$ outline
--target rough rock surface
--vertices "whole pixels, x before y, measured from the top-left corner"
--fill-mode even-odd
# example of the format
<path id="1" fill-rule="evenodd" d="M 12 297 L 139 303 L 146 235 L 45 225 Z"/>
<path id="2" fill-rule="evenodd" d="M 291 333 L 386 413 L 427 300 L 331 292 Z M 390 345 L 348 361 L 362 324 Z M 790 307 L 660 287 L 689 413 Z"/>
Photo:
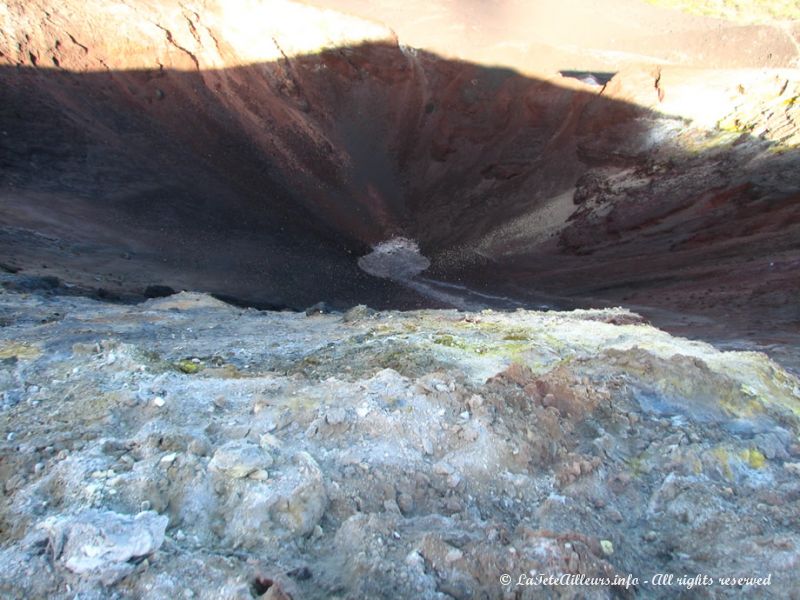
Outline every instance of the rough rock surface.
<path id="1" fill-rule="evenodd" d="M 285 598 L 301 599 L 414 598 L 599 598 L 626 597 L 671 598 L 690 593 L 706 598 L 787 598 L 800 587 L 800 381 L 759 352 L 723 352 L 707 344 L 671 336 L 624 309 L 543 312 L 371 311 L 361 306 L 345 315 L 265 312 L 233 307 L 203 294 L 183 293 L 134 305 L 111 304 L 80 297 L 3 290 L 0 294 L 0 482 L 0 594 L 5 598 Z M 654 586 L 643 582 L 659 573 L 721 577 L 770 577 L 770 585 Z M 596 586 L 516 587 L 520 575 L 595 577 Z M 640 578 L 637 585 L 603 583 L 630 576 Z M 7 284 L 20 276 L 2 275 Z"/>
<path id="2" fill-rule="evenodd" d="M 39 526 L 48 533 L 48 550 L 52 552 L 52 558 L 63 564 L 68 570 L 89 580 L 96 578 L 106 585 L 113 585 L 133 571 L 137 560 L 143 560 L 158 549 L 163 542 L 168 518 L 150 511 L 140 513 L 132 517 L 111 512 L 88 509 L 72 517 L 50 517 Z"/>

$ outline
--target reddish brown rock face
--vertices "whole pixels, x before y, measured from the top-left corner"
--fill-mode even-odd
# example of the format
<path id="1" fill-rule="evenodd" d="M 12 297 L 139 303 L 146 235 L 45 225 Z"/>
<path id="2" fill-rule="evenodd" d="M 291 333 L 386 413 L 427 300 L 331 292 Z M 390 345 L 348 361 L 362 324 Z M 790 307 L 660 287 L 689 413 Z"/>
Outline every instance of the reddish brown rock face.
<path id="1" fill-rule="evenodd" d="M 123 296 L 139 293 L 151 283 L 209 291 L 261 305 L 303 307 L 322 299 L 343 306 L 358 303 L 400 307 L 447 304 L 447 299 L 361 272 L 356 261 L 378 243 L 398 236 L 414 240 L 432 264 L 425 276 L 528 302 L 611 303 L 705 315 L 745 329 L 796 331 L 800 320 L 800 177 L 796 120 L 797 72 L 702 72 L 644 66 L 625 70 L 603 86 L 558 76 L 530 76 L 510 69 L 484 66 L 406 47 L 361 22 L 319 11 L 300 15 L 359 31 L 311 51 L 288 24 L 258 36 L 257 19 L 216 4 L 196 13 L 170 2 L 123 4 L 96 1 L 86 22 L 64 7 L 45 20 L 46 3 L 12 3 L 0 48 L 0 162 L 0 255 L 4 264 Z M 295 15 L 297 4 L 254 3 Z M 268 60 L 253 59 L 259 43 L 275 50 Z"/>

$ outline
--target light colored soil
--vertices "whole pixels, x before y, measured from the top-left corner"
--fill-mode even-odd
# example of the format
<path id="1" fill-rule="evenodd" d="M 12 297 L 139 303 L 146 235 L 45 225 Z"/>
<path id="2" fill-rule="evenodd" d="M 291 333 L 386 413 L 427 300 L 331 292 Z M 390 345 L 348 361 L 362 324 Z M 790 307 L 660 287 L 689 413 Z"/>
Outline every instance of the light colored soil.
<path id="1" fill-rule="evenodd" d="M 407 0 L 308 0 L 310 4 L 338 9 L 385 23 L 407 44 L 483 64 L 510 66 L 524 73 L 542 73 L 573 69 L 616 71 L 629 65 L 658 63 L 711 68 L 759 67 L 788 67 L 796 65 L 798 54 L 793 38 L 782 25 L 734 22 L 713 16 L 692 14 L 639 0 L 497 0 L 490 2 L 455 0 Z"/>
<path id="2" fill-rule="evenodd" d="M 652 4 L 700 15 L 718 17 L 745 23 L 762 22 L 771 22 L 785 20 L 800 20 L 800 4 L 795 0 L 647 0 Z"/>

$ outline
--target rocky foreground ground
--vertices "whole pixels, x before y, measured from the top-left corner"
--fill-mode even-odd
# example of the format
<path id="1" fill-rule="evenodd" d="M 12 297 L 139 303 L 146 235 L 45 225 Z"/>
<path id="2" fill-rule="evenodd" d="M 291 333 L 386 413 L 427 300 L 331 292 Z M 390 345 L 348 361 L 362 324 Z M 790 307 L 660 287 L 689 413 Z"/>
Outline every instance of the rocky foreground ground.
<path id="1" fill-rule="evenodd" d="M 182 293 L 132 306 L 7 289 L 0 294 L 0 481 L 0 594 L 5 598 L 295 598 L 427 598 L 790 597 L 800 589 L 800 420 L 800 381 L 761 353 L 719 351 L 705 343 L 672 337 L 623 309 L 564 312 L 374 312 L 362 306 L 343 314 L 276 313 L 236 308 L 202 294 Z M 4 275 L 5 287 L 20 289 L 19 276 Z"/>

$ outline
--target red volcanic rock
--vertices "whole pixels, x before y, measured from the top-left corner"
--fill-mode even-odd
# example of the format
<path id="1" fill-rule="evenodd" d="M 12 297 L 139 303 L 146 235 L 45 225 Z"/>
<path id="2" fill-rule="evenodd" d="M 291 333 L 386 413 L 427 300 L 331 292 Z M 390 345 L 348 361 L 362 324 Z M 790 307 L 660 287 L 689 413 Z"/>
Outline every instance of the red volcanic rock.
<path id="1" fill-rule="evenodd" d="M 177 289 L 201 289 L 271 307 L 303 307 L 324 299 L 340 305 L 412 306 L 432 302 L 398 283 L 369 277 L 356 263 L 378 243 L 398 236 L 413 240 L 432 264 L 425 274 L 525 300 L 538 294 L 693 311 L 747 322 L 754 310 L 774 328 L 796 327 L 800 227 L 796 71 L 717 71 L 637 64 L 630 45 L 625 59 L 585 42 L 586 68 L 623 70 L 604 84 L 592 85 L 548 71 L 558 52 L 528 64 L 503 52 L 504 61 L 525 71 L 493 65 L 490 38 L 504 29 L 487 21 L 476 58 L 462 42 L 446 53 L 422 27 L 412 37 L 421 48 L 405 47 L 390 29 L 361 18 L 281 0 L 193 3 L 101 0 L 57 4 L 40 0 L 8 3 L 0 45 L 1 164 L 0 259 L 15 268 L 52 272 L 69 282 L 126 295 L 158 283 Z M 789 65 L 793 55 L 775 43 L 777 66 Z M 522 32 L 504 12 L 510 40 Z M 575 13 L 579 30 L 591 21 L 590 12 Z M 648 7 L 640 14 L 644 22 L 663 14 Z M 689 22 L 675 16 L 682 35 L 689 35 Z M 364 5 L 351 1 L 353 12 L 364 15 Z M 752 66 L 737 54 L 732 64 Z"/>

